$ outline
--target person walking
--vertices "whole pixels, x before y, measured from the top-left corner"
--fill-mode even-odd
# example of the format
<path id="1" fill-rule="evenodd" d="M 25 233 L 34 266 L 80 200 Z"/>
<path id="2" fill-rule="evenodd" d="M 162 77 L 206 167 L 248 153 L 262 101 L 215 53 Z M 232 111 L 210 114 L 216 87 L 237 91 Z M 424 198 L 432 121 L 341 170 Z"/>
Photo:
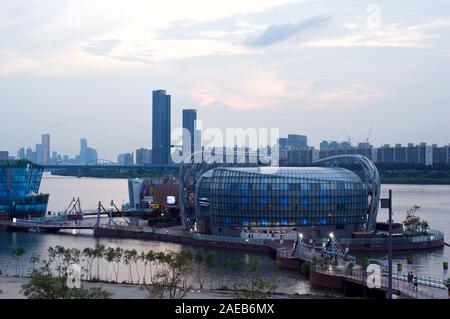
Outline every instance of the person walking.
<path id="1" fill-rule="evenodd" d="M 408 272 L 407 276 L 407 280 L 409 284 L 412 284 L 412 272 L 410 272 L 412 271 Z"/>
<path id="2" fill-rule="evenodd" d="M 414 274 L 413 281 L 414 288 L 417 292 L 418 288 L 418 278 L 416 274 Z"/>

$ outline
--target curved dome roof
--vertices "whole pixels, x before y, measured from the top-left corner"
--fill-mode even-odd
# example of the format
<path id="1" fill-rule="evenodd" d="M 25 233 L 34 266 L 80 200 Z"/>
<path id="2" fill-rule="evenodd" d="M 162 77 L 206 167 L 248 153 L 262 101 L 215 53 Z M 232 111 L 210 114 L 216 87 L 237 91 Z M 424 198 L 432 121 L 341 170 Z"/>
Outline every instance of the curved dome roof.
<path id="1" fill-rule="evenodd" d="M 258 175 L 262 175 L 282 177 L 287 177 L 309 179 L 330 179 L 343 181 L 362 182 L 362 181 L 358 175 L 351 171 L 343 168 L 335 167 L 217 167 L 205 173 L 205 177 L 215 172 L 225 171 L 240 172 L 245 174 Z"/>

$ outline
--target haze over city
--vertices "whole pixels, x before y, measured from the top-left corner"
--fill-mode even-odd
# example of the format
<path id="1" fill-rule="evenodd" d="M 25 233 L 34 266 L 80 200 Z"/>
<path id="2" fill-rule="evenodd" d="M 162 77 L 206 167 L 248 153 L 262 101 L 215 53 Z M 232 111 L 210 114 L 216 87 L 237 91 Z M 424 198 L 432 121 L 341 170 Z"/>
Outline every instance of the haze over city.
<path id="1" fill-rule="evenodd" d="M 279 127 L 281 136 L 291 133 L 307 135 L 311 145 L 317 146 L 321 140 L 346 140 L 348 134 L 353 142 L 364 141 L 371 126 L 371 144 L 420 142 L 449 144 L 450 92 L 450 2 L 434 1 L 432 7 L 423 1 L 332 2 L 328 1 L 202 1 L 153 3 L 146 1 L 7 1 L 2 2 L 0 14 L 0 95 L 2 148 L 14 154 L 20 146 L 32 146 L 40 141 L 41 133 L 51 133 L 53 149 L 72 155 L 79 151 L 79 138 L 89 138 L 89 144 L 98 149 L 100 158 L 115 159 L 117 153 L 151 146 L 151 90 L 164 89 L 172 96 L 172 129 L 181 126 L 181 109 L 196 108 L 205 127 Z"/>

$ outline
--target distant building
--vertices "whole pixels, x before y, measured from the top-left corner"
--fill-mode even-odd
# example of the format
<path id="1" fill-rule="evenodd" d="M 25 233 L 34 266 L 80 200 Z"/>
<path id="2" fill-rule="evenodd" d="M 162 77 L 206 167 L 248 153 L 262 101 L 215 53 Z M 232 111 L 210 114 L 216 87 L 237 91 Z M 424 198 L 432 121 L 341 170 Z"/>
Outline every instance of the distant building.
<path id="1" fill-rule="evenodd" d="M 171 139 L 171 96 L 166 94 L 166 90 L 155 90 L 152 95 L 152 164 L 169 164 L 170 159 Z"/>
<path id="2" fill-rule="evenodd" d="M 17 159 L 26 159 L 25 148 L 23 147 L 21 147 L 17 153 Z"/>
<path id="3" fill-rule="evenodd" d="M 308 147 L 307 138 L 305 135 L 289 134 L 288 133 L 287 142 L 288 146 L 293 150 L 298 150 L 305 149 Z"/>
<path id="4" fill-rule="evenodd" d="M 48 134 L 42 134 L 41 138 L 42 150 L 42 164 L 48 164 L 48 163 L 50 159 L 50 135 Z"/>
<path id="5" fill-rule="evenodd" d="M 45 194 L 39 193 L 39 188 L 44 167 L 26 160 L 10 160 L 1 158 L 5 152 L 0 152 L 0 215 L 5 215 L 8 219 L 19 218 L 44 217 L 46 212 L 49 194 Z"/>
<path id="6" fill-rule="evenodd" d="M 450 144 L 445 146 L 439 147 L 435 144 L 432 145 L 432 150 L 433 156 L 432 154 L 433 160 L 433 165 L 449 165 L 450 163 Z"/>
<path id="7" fill-rule="evenodd" d="M 383 145 L 382 147 L 377 150 L 377 162 L 381 163 L 404 164 L 416 164 L 429 166 L 433 165 L 433 154 L 437 152 L 433 150 L 433 147 L 423 143 L 416 145 L 412 143 L 408 143 L 407 147 L 400 144 L 396 144 L 395 147 L 392 147 L 388 144 Z"/>
<path id="8" fill-rule="evenodd" d="M 141 148 L 136 150 L 136 164 L 138 165 L 142 165 L 151 164 L 151 150 L 143 148 Z"/>
<path id="9" fill-rule="evenodd" d="M 82 138 L 80 141 L 80 152 L 78 158 L 78 162 L 80 162 L 84 164 L 87 163 L 94 163 L 98 161 L 98 157 L 97 150 L 92 148 L 88 147 L 88 143 L 86 138 Z"/>
<path id="10" fill-rule="evenodd" d="M 35 147 L 36 156 L 35 159 L 36 163 L 41 164 L 42 164 L 42 144 L 36 144 Z"/>
<path id="11" fill-rule="evenodd" d="M 34 161 L 33 162 L 35 161 L 33 154 L 33 151 L 29 146 L 26 150 L 26 159 L 30 161 Z"/>
<path id="12" fill-rule="evenodd" d="M 184 109 L 182 112 L 182 116 L 183 138 L 182 136 L 183 144 L 183 155 L 192 154 L 195 152 L 195 142 L 197 130 L 196 129 L 197 113 L 197 109 Z"/>
<path id="13" fill-rule="evenodd" d="M 130 166 L 128 165 L 133 165 L 133 153 L 125 153 L 123 154 L 119 154 L 117 158 L 117 161 L 119 165 Z"/>
<path id="14" fill-rule="evenodd" d="M 287 138 L 278 138 L 279 154 L 279 162 L 281 166 L 292 166 L 307 165 L 312 164 L 313 161 L 319 158 L 319 153 L 312 147 L 308 147 L 307 138 L 305 135 L 292 134 L 288 134 Z"/>
<path id="15" fill-rule="evenodd" d="M 320 158 L 324 158 L 337 155 L 354 155 L 356 154 L 364 156 L 370 159 L 374 162 L 377 162 L 377 149 L 367 142 L 360 143 L 356 146 L 351 145 L 350 141 L 341 141 L 343 142 L 335 141 L 322 141 L 320 144 Z M 348 163 L 348 160 L 344 161 Z"/>
<path id="16" fill-rule="evenodd" d="M 7 151 L 0 151 L 0 160 L 8 160 L 9 158 L 9 152 Z"/>

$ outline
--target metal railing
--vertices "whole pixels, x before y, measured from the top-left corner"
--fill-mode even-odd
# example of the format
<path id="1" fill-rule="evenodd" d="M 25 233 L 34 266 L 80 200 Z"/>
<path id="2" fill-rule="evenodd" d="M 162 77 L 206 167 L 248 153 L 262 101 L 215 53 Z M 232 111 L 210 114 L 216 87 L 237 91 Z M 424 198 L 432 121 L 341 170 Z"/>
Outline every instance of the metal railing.
<path id="1" fill-rule="evenodd" d="M 448 294 L 446 286 L 428 286 L 435 290 L 425 289 L 421 286 L 427 286 L 425 281 L 422 279 L 418 282 L 420 285 L 417 289 L 402 276 L 397 277 L 397 275 L 393 275 L 392 289 L 401 292 L 399 293 L 412 298 L 423 299 L 448 299 Z M 356 281 L 363 285 L 367 285 L 367 273 L 361 269 L 351 269 L 340 267 L 332 268 L 328 266 L 323 267 L 316 265 L 314 269 L 317 272 L 330 275 L 342 277 Z M 388 278 L 386 274 L 382 272 L 382 276 L 380 279 L 380 288 L 388 289 Z"/>
<path id="2" fill-rule="evenodd" d="M 265 245 L 265 241 L 261 239 L 252 239 L 247 238 L 245 239 L 238 237 L 221 236 L 204 234 L 194 233 L 192 235 L 193 239 L 199 240 L 212 241 L 226 242 L 231 243 L 244 244 L 261 245 L 261 246 Z"/>
<path id="3" fill-rule="evenodd" d="M 68 221 L 67 216 L 68 215 L 59 215 L 61 216 L 41 217 L 37 218 L 21 219 L 16 219 L 15 221 L 16 223 L 27 224 L 36 224 L 55 223 L 64 221 Z"/>
<path id="4" fill-rule="evenodd" d="M 412 236 L 398 237 L 392 237 L 392 243 L 394 244 L 417 243 L 444 240 L 444 233 L 434 230 L 429 230 L 427 235 Z M 388 243 L 389 239 L 387 236 L 382 238 L 340 238 L 339 241 L 341 245 L 362 244 L 360 245 L 371 244 L 378 244 L 383 245 Z"/>

